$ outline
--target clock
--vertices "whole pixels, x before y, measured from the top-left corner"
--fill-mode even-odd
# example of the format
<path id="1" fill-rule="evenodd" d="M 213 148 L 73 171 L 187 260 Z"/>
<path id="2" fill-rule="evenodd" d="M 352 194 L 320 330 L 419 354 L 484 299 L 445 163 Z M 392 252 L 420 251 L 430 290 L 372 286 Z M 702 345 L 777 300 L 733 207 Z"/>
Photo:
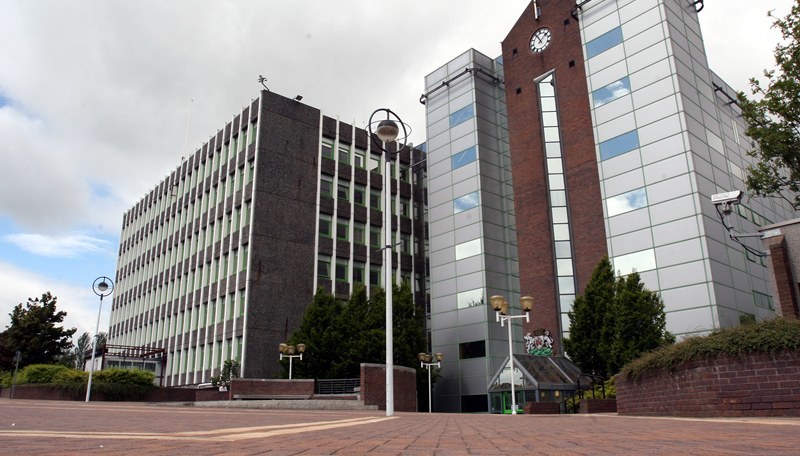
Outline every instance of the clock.
<path id="1" fill-rule="evenodd" d="M 549 45 L 552 36 L 551 31 L 547 28 L 539 28 L 533 35 L 531 39 L 530 45 L 531 51 L 535 53 L 539 53 L 543 52 L 545 48 Z"/>

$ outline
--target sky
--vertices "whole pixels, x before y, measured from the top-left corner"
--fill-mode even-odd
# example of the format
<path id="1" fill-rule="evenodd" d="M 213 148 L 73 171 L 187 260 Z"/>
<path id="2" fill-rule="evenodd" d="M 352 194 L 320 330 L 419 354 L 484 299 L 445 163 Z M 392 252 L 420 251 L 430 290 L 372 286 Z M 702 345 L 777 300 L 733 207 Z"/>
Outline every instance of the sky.
<path id="1" fill-rule="evenodd" d="M 412 129 L 411 141 L 424 142 L 424 108 L 418 101 L 425 76 L 471 47 L 490 56 L 500 55 L 500 43 L 529 2 L 525 0 L 405 0 L 401 2 L 366 0 L 244 0 L 228 2 L 205 0 L 95 0 L 0 0 L 0 275 L 0 332 L 6 328 L 13 307 L 47 291 L 58 297 L 58 309 L 68 312 L 63 326 L 94 333 L 100 302 L 91 285 L 100 275 L 114 278 L 122 215 L 180 163 L 181 157 L 194 151 L 260 93 L 259 74 L 271 90 L 289 97 L 303 95 L 303 102 L 322 110 L 324 114 L 364 127 L 375 108 L 392 108 Z M 700 19 L 710 67 L 735 88 L 746 91 L 748 79 L 773 66 L 772 52 L 780 37 L 765 14 L 772 8 L 779 17 L 788 14 L 793 0 L 706 0 Z M 100 332 L 108 329 L 110 299 L 105 298 L 100 319 Z"/>

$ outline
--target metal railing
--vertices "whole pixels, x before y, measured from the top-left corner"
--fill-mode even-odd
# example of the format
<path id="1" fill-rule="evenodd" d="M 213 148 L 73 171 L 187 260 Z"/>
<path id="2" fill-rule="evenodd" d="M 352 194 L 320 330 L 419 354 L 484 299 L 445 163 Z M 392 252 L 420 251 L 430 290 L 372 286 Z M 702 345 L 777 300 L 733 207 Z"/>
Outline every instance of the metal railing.
<path id="1" fill-rule="evenodd" d="M 351 378 L 349 379 L 317 379 L 315 382 L 315 394 L 323 395 L 328 394 L 332 395 L 337 394 L 356 394 L 356 388 L 360 388 L 360 378 Z"/>

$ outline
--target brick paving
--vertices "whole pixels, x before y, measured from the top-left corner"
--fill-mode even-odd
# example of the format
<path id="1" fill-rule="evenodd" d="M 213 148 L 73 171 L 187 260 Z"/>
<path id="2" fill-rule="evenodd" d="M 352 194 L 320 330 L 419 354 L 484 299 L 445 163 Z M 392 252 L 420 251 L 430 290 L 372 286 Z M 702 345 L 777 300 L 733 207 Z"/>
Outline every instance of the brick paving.
<path id="1" fill-rule="evenodd" d="M 29 455 L 66 455 L 89 454 L 122 455 L 332 455 L 474 455 L 521 454 L 568 455 L 687 454 L 729 455 L 800 454 L 800 419 L 768 418 L 692 419 L 625 417 L 614 414 L 580 415 L 505 415 L 400 413 L 388 418 L 383 412 L 344 411 L 272 410 L 163 406 L 130 403 L 41 401 L 0 399 L 0 454 Z"/>

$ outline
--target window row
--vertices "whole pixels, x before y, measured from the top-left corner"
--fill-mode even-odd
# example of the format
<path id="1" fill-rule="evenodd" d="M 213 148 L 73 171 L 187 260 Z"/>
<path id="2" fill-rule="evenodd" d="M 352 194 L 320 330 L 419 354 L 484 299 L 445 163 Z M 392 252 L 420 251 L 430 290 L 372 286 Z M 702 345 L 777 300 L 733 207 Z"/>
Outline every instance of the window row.
<path id="1" fill-rule="evenodd" d="M 351 155 L 353 160 L 353 164 L 356 168 L 367 169 L 376 174 L 383 174 L 380 157 L 375 155 L 370 154 L 368 159 L 366 150 L 358 148 L 352 148 L 347 144 L 339 144 L 338 153 L 334 156 L 335 147 L 332 141 L 323 140 L 321 144 L 321 156 L 333 160 L 338 160 L 339 163 L 350 164 Z M 396 162 L 391 162 L 391 176 L 398 178 L 401 182 L 411 183 L 410 166 L 401 162 L 398 167 Z"/>

